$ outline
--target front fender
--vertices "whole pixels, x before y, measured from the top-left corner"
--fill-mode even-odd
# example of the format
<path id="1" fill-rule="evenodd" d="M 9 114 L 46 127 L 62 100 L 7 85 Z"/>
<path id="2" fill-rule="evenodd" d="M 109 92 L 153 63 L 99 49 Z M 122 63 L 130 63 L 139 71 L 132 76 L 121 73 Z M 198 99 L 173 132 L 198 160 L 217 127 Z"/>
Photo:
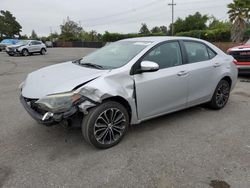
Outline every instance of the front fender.
<path id="1" fill-rule="evenodd" d="M 137 124 L 138 122 L 135 98 L 134 91 L 134 81 L 132 77 L 127 74 L 117 74 L 113 75 L 110 75 L 106 77 L 100 77 L 85 85 L 78 89 L 77 90 L 76 92 L 91 100 L 87 101 L 89 102 L 84 102 L 80 105 L 79 106 L 85 113 L 87 109 L 87 108 L 92 107 L 97 105 L 95 103 L 101 103 L 105 100 L 109 98 L 116 97 L 120 97 L 127 101 L 130 106 L 131 110 L 131 124 Z M 92 100 L 94 103 L 91 103 Z"/>

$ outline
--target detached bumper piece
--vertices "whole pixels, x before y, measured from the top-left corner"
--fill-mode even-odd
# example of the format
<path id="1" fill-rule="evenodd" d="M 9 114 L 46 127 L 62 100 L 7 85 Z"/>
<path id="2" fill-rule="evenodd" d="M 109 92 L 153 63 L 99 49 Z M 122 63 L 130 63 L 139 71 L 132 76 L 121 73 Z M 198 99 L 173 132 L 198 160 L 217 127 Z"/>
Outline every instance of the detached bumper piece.
<path id="1" fill-rule="evenodd" d="M 65 112 L 61 113 L 55 113 L 47 112 L 38 108 L 35 104 L 35 101 L 36 103 L 37 99 L 28 99 L 24 97 L 21 94 L 20 99 L 20 101 L 30 116 L 38 122 L 45 125 L 49 126 L 50 125 L 56 124 L 60 122 L 65 119 L 69 118 L 70 117 L 78 111 L 78 107 L 74 106 L 72 108 Z"/>

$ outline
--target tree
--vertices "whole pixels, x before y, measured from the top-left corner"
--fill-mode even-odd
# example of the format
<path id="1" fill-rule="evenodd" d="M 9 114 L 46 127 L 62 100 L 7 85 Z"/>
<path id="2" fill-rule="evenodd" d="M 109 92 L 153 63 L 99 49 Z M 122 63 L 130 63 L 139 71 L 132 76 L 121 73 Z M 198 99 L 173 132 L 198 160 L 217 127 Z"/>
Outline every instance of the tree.
<path id="1" fill-rule="evenodd" d="M 20 24 L 16 21 L 16 18 L 10 13 L 12 12 L 1 10 L 0 13 L 0 36 L 1 38 L 5 37 L 8 38 L 14 38 L 16 35 L 20 37 L 20 33 L 22 28 Z"/>
<path id="2" fill-rule="evenodd" d="M 53 32 L 55 33 L 52 33 L 48 36 L 46 40 L 54 42 L 59 38 L 59 34 L 57 32 Z"/>
<path id="3" fill-rule="evenodd" d="M 31 34 L 30 39 L 38 39 L 38 37 L 35 31 L 33 29 Z"/>
<path id="4" fill-rule="evenodd" d="M 208 29 L 212 30 L 215 29 L 230 29 L 231 27 L 231 26 L 230 22 L 226 21 L 221 21 L 217 19 L 213 16 L 210 18 L 209 26 L 208 24 Z"/>
<path id="5" fill-rule="evenodd" d="M 72 41 L 80 39 L 80 36 L 83 30 L 82 27 L 79 26 L 78 23 L 77 23 L 73 21 L 68 18 L 67 17 L 67 21 L 64 24 L 59 27 L 61 27 L 61 31 L 60 38 L 66 41 Z"/>
<path id="6" fill-rule="evenodd" d="M 247 20 L 249 20 L 250 16 L 249 12 L 250 10 L 250 1 L 248 0 L 234 0 L 233 3 L 228 4 L 229 11 L 228 12 L 230 21 L 232 24 L 231 33 L 231 37 L 232 41 L 237 42 L 242 42 L 244 37 L 244 32 L 245 34 Z"/>
<path id="7" fill-rule="evenodd" d="M 146 34 L 144 35 L 150 34 L 150 32 L 146 24 L 144 23 L 142 23 L 141 26 L 139 33 L 142 34 Z"/>
<path id="8" fill-rule="evenodd" d="M 193 15 L 190 15 L 188 16 L 184 19 L 179 18 L 175 21 L 174 26 L 174 32 L 175 34 L 180 32 L 184 32 L 194 30 L 204 30 L 208 27 L 207 26 L 206 24 L 209 18 L 207 15 L 201 15 L 201 13 L 197 12 Z M 170 30 L 171 32 L 172 25 L 170 25 Z"/>
<path id="9" fill-rule="evenodd" d="M 151 30 L 151 33 L 160 33 L 161 31 L 160 27 L 155 26 L 155 28 L 154 26 Z"/>
<path id="10" fill-rule="evenodd" d="M 160 26 L 160 29 L 162 33 L 167 34 L 167 27 L 165 26 Z"/>

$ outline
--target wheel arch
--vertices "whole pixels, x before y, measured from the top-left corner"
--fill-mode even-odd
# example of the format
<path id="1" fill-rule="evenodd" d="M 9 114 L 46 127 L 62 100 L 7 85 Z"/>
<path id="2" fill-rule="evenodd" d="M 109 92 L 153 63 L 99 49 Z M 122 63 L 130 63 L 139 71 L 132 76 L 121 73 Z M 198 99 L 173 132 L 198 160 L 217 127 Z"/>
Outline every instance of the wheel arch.
<path id="1" fill-rule="evenodd" d="M 120 96 L 114 96 L 107 98 L 102 101 L 102 102 L 109 101 L 114 101 L 119 103 L 125 107 L 129 115 L 129 119 L 131 120 L 132 114 L 132 109 L 128 101 L 122 97 Z"/>
<path id="2" fill-rule="evenodd" d="M 228 82 L 230 85 L 231 88 L 232 84 L 232 80 L 230 76 L 225 76 L 220 80 L 224 80 L 228 81 Z"/>

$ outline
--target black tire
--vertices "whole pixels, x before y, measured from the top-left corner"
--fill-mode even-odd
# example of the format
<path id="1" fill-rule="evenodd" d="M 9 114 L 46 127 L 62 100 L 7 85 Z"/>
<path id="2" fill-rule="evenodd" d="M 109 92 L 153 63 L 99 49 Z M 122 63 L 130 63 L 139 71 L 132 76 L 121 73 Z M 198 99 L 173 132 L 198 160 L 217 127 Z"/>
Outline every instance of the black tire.
<path id="1" fill-rule="evenodd" d="M 7 54 L 10 56 L 14 56 L 14 54 Z"/>
<path id="2" fill-rule="evenodd" d="M 23 56 L 27 56 L 30 55 L 29 51 L 27 49 L 23 49 L 21 53 Z"/>
<path id="3" fill-rule="evenodd" d="M 82 131 L 85 141 L 94 146 L 101 149 L 106 149 L 111 147 L 117 144 L 121 141 L 127 130 L 129 125 L 129 116 L 127 111 L 125 107 L 117 102 L 111 101 L 107 101 L 94 108 L 90 109 L 89 113 L 83 118 L 82 125 Z"/>
<path id="4" fill-rule="evenodd" d="M 227 104 L 230 94 L 231 87 L 229 82 L 228 81 L 223 79 L 218 84 L 216 88 L 212 98 L 210 102 L 208 104 L 210 108 L 217 110 L 221 109 Z"/>
<path id="5" fill-rule="evenodd" d="M 40 52 L 41 55 L 45 55 L 46 51 L 43 47 Z"/>

